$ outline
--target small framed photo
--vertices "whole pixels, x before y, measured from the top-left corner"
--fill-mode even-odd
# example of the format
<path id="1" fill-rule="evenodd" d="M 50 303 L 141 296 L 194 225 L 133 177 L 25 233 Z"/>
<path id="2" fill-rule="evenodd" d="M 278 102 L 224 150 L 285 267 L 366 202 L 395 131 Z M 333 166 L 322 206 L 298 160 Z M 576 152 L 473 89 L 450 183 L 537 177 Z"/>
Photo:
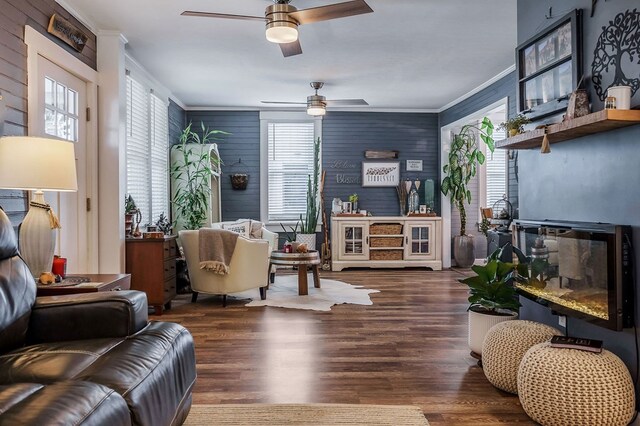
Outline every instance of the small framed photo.
<path id="1" fill-rule="evenodd" d="M 351 214 L 352 212 L 352 203 L 350 202 L 343 202 L 342 205 L 342 212 L 347 214 Z"/>
<path id="2" fill-rule="evenodd" d="M 420 205 L 419 208 L 419 213 L 422 214 L 426 214 L 427 212 L 427 206 L 425 205 Z"/>
<path id="3" fill-rule="evenodd" d="M 541 41 L 537 44 L 538 57 L 540 66 L 542 67 L 556 60 L 557 56 L 556 51 L 556 34 L 554 33 L 549 36 Z"/>
<path id="4" fill-rule="evenodd" d="M 558 50 L 558 57 L 563 58 L 572 54 L 572 27 L 570 22 L 561 27 L 557 30 Z"/>
<path id="5" fill-rule="evenodd" d="M 400 161 L 389 161 L 385 162 L 362 162 L 362 187 L 394 187 L 398 185 L 400 181 Z"/>
<path id="6" fill-rule="evenodd" d="M 409 171 L 423 171 L 423 161 L 421 160 L 406 160 L 406 170 Z"/>
<path id="7" fill-rule="evenodd" d="M 532 45 L 525 49 L 523 53 L 524 55 L 524 66 L 525 76 L 530 75 L 537 71 L 538 67 L 537 66 L 537 59 L 535 45 Z"/>

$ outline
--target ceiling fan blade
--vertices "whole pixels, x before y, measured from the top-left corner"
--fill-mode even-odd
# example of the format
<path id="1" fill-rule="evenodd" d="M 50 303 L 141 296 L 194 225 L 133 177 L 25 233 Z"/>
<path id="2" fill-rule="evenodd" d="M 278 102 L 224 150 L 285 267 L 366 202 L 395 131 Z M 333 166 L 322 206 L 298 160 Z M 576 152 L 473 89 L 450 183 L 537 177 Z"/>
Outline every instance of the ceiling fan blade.
<path id="1" fill-rule="evenodd" d="M 300 10 L 289 13 L 289 16 L 295 19 L 301 25 L 321 21 L 345 17 L 374 12 L 364 0 L 355 0 L 351 1 L 313 8 Z"/>
<path id="2" fill-rule="evenodd" d="M 288 102 L 270 101 L 261 101 L 261 103 L 270 104 L 280 104 L 303 105 L 307 105 L 307 103 L 305 102 Z"/>
<path id="3" fill-rule="evenodd" d="M 329 106 L 365 106 L 370 105 L 363 99 L 341 99 L 337 100 L 327 100 L 325 101 L 328 107 Z"/>
<path id="4" fill-rule="evenodd" d="M 296 41 L 291 43 L 280 43 L 279 45 L 281 49 L 284 56 L 285 57 L 287 57 L 302 54 L 302 49 L 299 40 Z"/>
<path id="5" fill-rule="evenodd" d="M 242 20 L 252 20 L 264 22 L 266 21 L 265 17 L 252 16 L 244 15 L 239 15 L 216 13 L 207 12 L 189 11 L 185 11 L 180 14 L 183 16 L 206 17 L 211 18 L 220 18 Z"/>

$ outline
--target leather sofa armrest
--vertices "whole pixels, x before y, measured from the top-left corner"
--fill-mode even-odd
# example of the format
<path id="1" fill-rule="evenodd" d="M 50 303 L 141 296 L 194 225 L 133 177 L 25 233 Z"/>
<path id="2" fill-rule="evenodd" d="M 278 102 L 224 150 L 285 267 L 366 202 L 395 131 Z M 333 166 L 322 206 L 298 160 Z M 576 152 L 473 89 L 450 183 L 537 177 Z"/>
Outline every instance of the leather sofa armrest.
<path id="1" fill-rule="evenodd" d="M 144 328 L 148 322 L 148 311 L 146 293 L 137 291 L 119 291 L 117 292 L 101 292 L 56 296 L 38 297 L 32 309 L 28 333 L 28 339 L 31 344 L 35 343 L 102 338 L 124 337 L 132 335 Z"/>

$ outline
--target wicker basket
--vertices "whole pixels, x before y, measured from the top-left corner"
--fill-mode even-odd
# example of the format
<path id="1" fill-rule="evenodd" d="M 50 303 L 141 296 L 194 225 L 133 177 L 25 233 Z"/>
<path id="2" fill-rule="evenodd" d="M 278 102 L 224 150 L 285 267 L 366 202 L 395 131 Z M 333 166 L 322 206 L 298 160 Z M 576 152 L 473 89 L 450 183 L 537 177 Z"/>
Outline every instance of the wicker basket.
<path id="1" fill-rule="evenodd" d="M 248 186 L 249 176 L 248 174 L 241 174 L 235 173 L 237 174 L 229 174 L 232 186 L 232 189 L 237 190 L 246 190 L 247 186 Z"/>
<path id="2" fill-rule="evenodd" d="M 385 247 L 396 247 L 400 248 L 403 244 L 403 237 L 370 237 L 370 247 L 380 248 Z"/>
<path id="3" fill-rule="evenodd" d="M 402 224 L 390 223 L 378 223 L 370 225 L 369 230 L 369 235 L 398 235 L 402 234 Z"/>
<path id="4" fill-rule="evenodd" d="M 370 252 L 370 260 L 390 261 L 403 260 L 403 250 L 374 250 Z"/>

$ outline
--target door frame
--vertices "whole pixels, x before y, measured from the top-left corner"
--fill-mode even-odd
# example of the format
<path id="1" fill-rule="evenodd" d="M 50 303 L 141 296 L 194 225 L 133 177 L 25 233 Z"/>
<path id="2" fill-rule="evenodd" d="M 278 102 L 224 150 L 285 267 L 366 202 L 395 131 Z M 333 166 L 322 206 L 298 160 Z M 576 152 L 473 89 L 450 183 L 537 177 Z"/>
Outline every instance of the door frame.
<path id="1" fill-rule="evenodd" d="M 80 178 L 86 179 L 87 198 L 91 199 L 91 209 L 87 214 L 87 245 L 88 249 L 86 273 L 97 273 L 99 268 L 98 233 L 99 208 L 98 201 L 98 72 L 87 65 L 29 25 L 25 25 L 24 41 L 27 46 L 27 69 L 28 77 L 27 81 L 28 103 L 28 130 L 30 135 L 36 134 L 36 123 L 43 119 L 38 114 L 39 95 L 38 84 L 38 57 L 41 56 L 54 64 L 85 82 L 87 86 L 87 104 L 91 111 L 90 121 L 86 122 L 86 176 Z M 79 204 L 83 204 L 84 200 L 78 200 Z"/>
<path id="2" fill-rule="evenodd" d="M 453 122 L 441 127 L 440 172 L 444 164 L 448 164 L 448 158 L 451 146 L 451 141 L 449 135 L 455 127 L 459 127 L 478 117 L 482 118 L 487 113 L 504 104 L 506 105 L 507 116 L 509 109 L 509 98 L 505 97 L 484 107 Z M 452 207 L 449 198 L 440 192 L 441 199 L 442 221 L 442 256 L 443 268 L 450 268 L 452 263 L 451 247 L 452 243 L 452 231 L 451 227 Z M 480 170 L 478 176 L 483 176 L 484 171 Z M 479 215 L 481 213 L 475 212 Z"/>

